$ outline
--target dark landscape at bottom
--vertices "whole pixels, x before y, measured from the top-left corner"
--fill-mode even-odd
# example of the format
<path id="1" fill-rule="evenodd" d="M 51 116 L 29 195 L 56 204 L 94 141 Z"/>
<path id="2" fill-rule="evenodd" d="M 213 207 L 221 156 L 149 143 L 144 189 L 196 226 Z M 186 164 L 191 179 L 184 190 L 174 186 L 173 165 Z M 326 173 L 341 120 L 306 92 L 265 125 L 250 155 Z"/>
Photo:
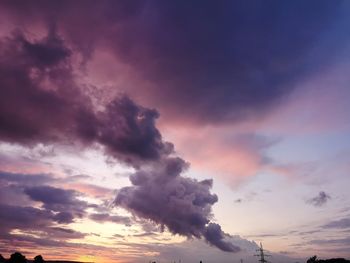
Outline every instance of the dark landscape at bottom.
<path id="1" fill-rule="evenodd" d="M 9 259 L 4 258 L 0 253 L 0 263 L 53 263 L 95 263 L 93 262 L 86 262 L 59 260 L 44 260 L 43 256 L 39 255 L 35 256 L 33 260 L 26 259 L 26 257 L 20 253 L 16 252 L 12 254 L 11 255 Z M 314 256 L 309 258 L 305 263 L 350 263 L 350 260 L 349 260 L 342 258 L 320 259 L 318 259 L 316 255 Z M 273 263 L 269 261 L 268 261 L 263 258 L 258 260 L 259 262 L 264 263 Z M 151 261 L 148 263 L 156 263 L 156 261 Z M 201 261 L 198 263 L 205 263 L 205 261 Z M 301 262 L 297 262 L 295 263 L 299 263 Z M 97 263 L 99 262 L 94 262 Z"/>

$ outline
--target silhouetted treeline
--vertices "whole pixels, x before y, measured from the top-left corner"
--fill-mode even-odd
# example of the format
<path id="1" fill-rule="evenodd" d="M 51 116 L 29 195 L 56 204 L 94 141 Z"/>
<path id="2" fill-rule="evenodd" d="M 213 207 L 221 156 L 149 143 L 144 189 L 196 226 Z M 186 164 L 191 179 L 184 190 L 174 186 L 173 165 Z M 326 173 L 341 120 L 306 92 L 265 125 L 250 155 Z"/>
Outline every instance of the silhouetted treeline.
<path id="1" fill-rule="evenodd" d="M 0 263 L 82 263 L 84 262 L 70 261 L 45 261 L 41 255 L 36 256 L 33 260 L 27 260 L 25 256 L 18 252 L 16 252 L 12 254 L 9 259 L 5 259 L 0 253 Z"/>
<path id="2" fill-rule="evenodd" d="M 307 261 L 307 263 L 350 263 L 350 260 L 345 259 L 343 258 L 339 258 L 323 259 L 318 259 L 316 255 L 312 257 L 310 257 Z"/>
<path id="3" fill-rule="evenodd" d="M 12 254 L 9 259 L 6 260 L 0 253 L 0 263 L 46 263 L 41 255 L 36 256 L 34 259 L 35 260 L 27 260 L 25 256 L 18 252 L 16 252 Z"/>

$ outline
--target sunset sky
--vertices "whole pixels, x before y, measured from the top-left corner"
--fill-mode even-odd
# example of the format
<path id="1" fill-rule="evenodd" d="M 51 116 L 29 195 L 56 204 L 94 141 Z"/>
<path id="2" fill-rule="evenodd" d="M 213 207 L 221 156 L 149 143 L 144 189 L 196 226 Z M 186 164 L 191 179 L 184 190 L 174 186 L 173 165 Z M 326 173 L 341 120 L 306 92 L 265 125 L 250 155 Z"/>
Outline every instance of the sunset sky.
<path id="1" fill-rule="evenodd" d="M 327 0 L 294 1 L 262 0 L 196 0 L 38 1 L 0 0 L 0 253 L 6 257 L 18 250 L 29 258 L 41 253 L 45 259 L 67 259 L 102 263 L 137 262 L 216 262 L 258 262 L 254 255 L 260 241 L 272 256 L 271 262 L 302 262 L 314 255 L 325 258 L 350 256 L 350 1 Z"/>

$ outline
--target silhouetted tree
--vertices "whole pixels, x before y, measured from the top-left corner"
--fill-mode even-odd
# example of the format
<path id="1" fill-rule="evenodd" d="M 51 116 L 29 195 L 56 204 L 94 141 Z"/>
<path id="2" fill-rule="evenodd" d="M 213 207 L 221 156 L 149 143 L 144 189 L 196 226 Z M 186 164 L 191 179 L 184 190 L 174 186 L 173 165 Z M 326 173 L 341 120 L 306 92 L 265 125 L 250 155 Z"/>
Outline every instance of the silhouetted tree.
<path id="1" fill-rule="evenodd" d="M 5 263 L 6 261 L 4 257 L 0 254 L 0 263 Z"/>
<path id="2" fill-rule="evenodd" d="M 24 256 L 20 253 L 18 252 L 16 252 L 12 254 L 8 262 L 11 263 L 27 263 L 27 261 L 25 257 L 26 256 Z"/>
<path id="3" fill-rule="evenodd" d="M 350 263 L 350 260 L 347 260 L 343 258 L 339 258 L 323 259 L 318 259 L 316 255 L 312 257 L 310 257 L 307 261 L 307 263 Z"/>
<path id="4" fill-rule="evenodd" d="M 347 260 L 343 258 L 330 258 L 332 259 L 319 260 L 318 258 L 317 263 L 350 263 L 350 260 Z"/>
<path id="5" fill-rule="evenodd" d="M 307 261 L 307 263 L 316 263 L 317 259 L 317 257 L 315 254 L 314 256 L 309 258 Z"/>
<path id="6" fill-rule="evenodd" d="M 45 262 L 42 256 L 41 255 L 37 255 L 34 259 L 34 263 L 45 263 Z"/>

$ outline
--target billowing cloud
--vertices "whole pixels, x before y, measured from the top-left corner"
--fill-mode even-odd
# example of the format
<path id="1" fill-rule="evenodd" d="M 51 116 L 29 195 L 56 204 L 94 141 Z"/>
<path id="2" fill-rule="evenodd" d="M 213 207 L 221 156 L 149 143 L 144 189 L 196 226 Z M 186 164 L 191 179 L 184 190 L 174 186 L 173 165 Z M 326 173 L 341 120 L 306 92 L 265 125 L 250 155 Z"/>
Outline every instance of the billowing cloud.
<path id="1" fill-rule="evenodd" d="M 312 205 L 318 207 L 325 205 L 330 198 L 331 200 L 331 196 L 326 193 L 327 192 L 321 191 L 320 191 L 318 195 L 314 197 L 309 199 L 306 201 L 307 203 Z"/>
<path id="2" fill-rule="evenodd" d="M 223 240 L 225 236 L 219 225 L 210 223 L 212 218 L 211 207 L 217 200 L 217 196 L 209 192 L 213 181 L 207 180 L 201 182 L 180 176 L 188 165 L 184 160 L 171 156 L 174 152 L 173 145 L 164 141 L 154 123 L 159 115 L 157 111 L 140 106 L 125 95 L 114 98 L 106 105 L 95 105 L 82 91 L 75 78 L 70 57 L 71 51 L 57 34 L 54 28 L 50 28 L 49 35 L 40 40 L 29 41 L 23 34 L 19 33 L 1 43 L 0 78 L 0 88 L 3 95 L 0 100 L 0 140 L 27 145 L 65 143 L 73 143 L 88 147 L 99 144 L 108 156 L 132 166 L 137 171 L 130 179 L 134 186 L 120 189 L 115 203 L 131 211 L 138 216 L 149 219 L 168 228 L 173 233 L 189 237 L 204 238 L 211 244 L 223 250 L 234 252 L 239 249 Z M 88 204 L 78 199 L 77 192 L 44 185 L 40 186 L 25 187 L 24 193 L 34 201 L 41 202 L 43 210 L 54 212 L 55 220 L 60 223 L 72 223 L 75 217 L 83 217 Z M 117 218 L 109 217 L 105 220 L 114 220 Z M 153 206 L 156 199 L 159 205 Z M 155 190 L 150 193 L 149 188 Z"/>
<path id="3" fill-rule="evenodd" d="M 211 206 L 218 201 L 218 196 L 209 192 L 212 185 L 212 180 L 206 180 L 198 182 L 198 180 L 187 178 L 180 175 L 187 168 L 188 164 L 181 159 L 168 157 L 147 169 L 138 171 L 130 177 L 133 186 L 121 188 L 119 191 L 115 200 L 115 204 L 129 210 L 135 215 L 140 217 L 149 219 L 165 227 L 172 233 L 186 236 L 190 238 L 194 237 L 199 238 L 204 237 L 207 242 L 225 251 L 234 252 L 239 251 L 239 248 L 224 240 L 225 236 L 219 225 L 209 222 L 212 218 L 211 210 Z"/>
<path id="4" fill-rule="evenodd" d="M 121 96 L 112 101 L 101 111 L 95 110 L 90 100 L 82 94 L 73 77 L 67 49 L 62 41 L 53 31 L 48 36 L 40 41 L 30 42 L 21 34 L 17 35 L 1 44 L 0 74 L 1 92 L 5 95 L 1 97 L 0 120 L 0 137 L 4 141 L 28 144 L 69 141 L 77 140 L 82 144 L 90 145 L 97 143 L 104 146 L 107 153 L 117 159 L 128 163 L 156 159 L 161 155 L 170 153 L 174 147 L 170 144 L 162 141 L 161 136 L 154 123 L 159 114 L 154 110 L 141 107 L 125 96 Z M 49 53 L 57 53 L 50 57 Z"/>
<path id="5" fill-rule="evenodd" d="M 224 251 L 236 252 L 240 251 L 240 248 L 227 241 L 223 241 L 224 239 L 223 233 L 219 224 L 211 223 L 206 227 L 206 230 L 204 234 L 205 239 L 211 244 L 212 244 Z"/>

